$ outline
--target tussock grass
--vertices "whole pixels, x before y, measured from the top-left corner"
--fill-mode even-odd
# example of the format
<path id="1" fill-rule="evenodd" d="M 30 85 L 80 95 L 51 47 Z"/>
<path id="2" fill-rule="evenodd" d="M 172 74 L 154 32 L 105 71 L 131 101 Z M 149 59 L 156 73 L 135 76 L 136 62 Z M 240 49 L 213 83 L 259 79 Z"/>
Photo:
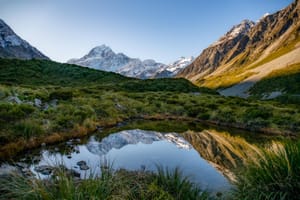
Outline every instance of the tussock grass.
<path id="1" fill-rule="evenodd" d="M 265 199 L 278 199 L 283 200 L 287 199 L 291 200 L 295 199 L 300 199 L 300 142 L 298 141 L 297 143 L 293 143 L 289 142 L 282 145 L 275 145 L 270 149 L 263 152 L 262 157 L 258 158 L 258 160 L 249 164 L 241 173 L 236 184 L 237 188 L 233 195 L 237 199 L 252 199 Z"/>
<path id="2" fill-rule="evenodd" d="M 92 174 L 90 179 L 76 180 L 65 171 L 60 168 L 54 177 L 48 180 L 44 180 L 29 178 L 14 174 L 12 176 L 0 179 L 0 190 L 1 194 L 0 199 L 10 199 L 39 200 L 39 199 L 52 200 L 63 199 L 68 200 L 105 199 L 123 199 L 136 200 L 134 199 L 179 200 L 183 199 L 190 200 L 201 200 L 208 199 L 209 197 L 207 192 L 202 191 L 186 178 L 185 178 L 177 167 L 173 172 L 159 167 L 157 174 L 145 171 L 128 171 L 124 170 L 114 171 L 110 168 L 102 168 L 101 176 L 95 178 Z"/>

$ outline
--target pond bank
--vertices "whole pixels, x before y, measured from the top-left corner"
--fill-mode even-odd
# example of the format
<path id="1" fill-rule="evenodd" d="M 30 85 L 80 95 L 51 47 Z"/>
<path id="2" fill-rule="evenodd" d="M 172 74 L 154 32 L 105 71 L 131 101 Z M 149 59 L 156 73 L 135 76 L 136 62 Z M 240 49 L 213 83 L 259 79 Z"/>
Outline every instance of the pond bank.
<path id="1" fill-rule="evenodd" d="M 103 129 L 108 129 L 138 120 L 146 120 L 153 121 L 162 120 L 181 121 L 199 123 L 210 126 L 214 126 L 226 128 L 235 128 L 241 130 L 252 132 L 260 133 L 268 135 L 281 136 L 292 138 L 300 137 L 298 135 L 289 131 L 282 131 L 275 129 L 259 127 L 250 127 L 245 124 L 233 123 L 229 123 L 217 121 L 209 120 L 202 120 L 197 118 L 177 116 L 165 115 L 153 115 L 151 116 L 141 116 L 132 118 L 124 119 L 118 119 L 114 121 L 106 122 L 99 122 L 96 126 L 89 128 L 82 126 L 77 125 L 71 130 L 67 132 L 56 132 L 46 136 L 34 137 L 27 140 L 22 139 L 2 145 L 0 149 L 0 162 L 8 160 L 12 158 L 18 154 L 28 150 L 40 147 L 46 145 L 52 145 L 75 138 L 80 138 L 85 137 Z"/>

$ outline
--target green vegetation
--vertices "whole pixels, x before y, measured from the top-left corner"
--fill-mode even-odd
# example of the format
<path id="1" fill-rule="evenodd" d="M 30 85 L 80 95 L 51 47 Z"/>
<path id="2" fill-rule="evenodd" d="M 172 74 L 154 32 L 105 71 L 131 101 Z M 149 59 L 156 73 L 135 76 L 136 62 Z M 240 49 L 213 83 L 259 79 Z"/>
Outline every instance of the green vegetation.
<path id="1" fill-rule="evenodd" d="M 255 199 L 259 200 L 272 199 L 279 199 L 283 200 L 287 199 L 291 200 L 300 198 L 300 173 L 299 175 L 300 167 L 299 165 L 300 161 L 300 142 L 294 143 L 285 143 L 283 146 L 276 144 L 271 150 L 267 150 L 263 152 L 262 157 L 258 158 L 258 160 L 249 164 L 246 168 L 242 170 L 239 178 L 236 183 L 237 187 L 233 195 L 237 199 Z"/>
<path id="2" fill-rule="evenodd" d="M 265 95 L 275 91 L 279 91 L 283 93 L 283 96 L 276 99 L 283 103 L 293 103 L 300 104 L 300 64 L 296 64 L 294 65 L 288 66 L 287 68 L 271 72 L 267 77 L 260 81 L 255 84 L 250 90 L 250 94 L 255 98 L 261 98 Z"/>
<path id="3" fill-rule="evenodd" d="M 112 126 L 120 122 L 133 119 L 173 119 L 198 122 L 200 121 L 223 126 L 235 127 L 253 131 L 281 134 L 290 134 L 297 135 L 300 131 L 300 115 L 299 106 L 288 104 L 281 104 L 274 102 L 265 102 L 253 100 L 245 100 L 238 98 L 226 98 L 218 95 L 212 90 L 197 87 L 183 79 L 173 79 L 141 80 L 128 78 L 112 73 L 99 71 L 72 65 L 62 64 L 49 61 L 33 60 L 29 61 L 11 60 L 0 59 L 0 144 L 0 159 L 11 156 L 27 148 L 33 148 L 38 146 L 42 143 L 53 143 L 76 137 L 81 137 L 96 130 L 97 126 L 103 127 Z"/>
<path id="4" fill-rule="evenodd" d="M 88 87 L 93 86 L 98 90 L 121 91 L 134 92 L 157 91 L 198 92 L 202 91 L 216 93 L 212 90 L 206 89 L 205 88 L 201 89 L 192 84 L 188 81 L 184 79 L 168 79 L 146 80 L 140 80 L 132 78 L 128 78 L 115 73 L 102 71 L 68 64 L 63 64 L 45 60 L 29 60 L 29 61 L 13 59 L 0 59 L 0 83 L 8 85 L 17 85 L 36 86 L 38 87 L 43 86 L 70 87 Z M 92 92 L 94 91 L 86 89 L 85 92 Z M 65 94 L 68 91 L 64 91 Z"/>
<path id="5" fill-rule="evenodd" d="M 60 199 L 71 200 L 78 199 L 76 200 L 97 199 L 102 200 L 111 199 L 126 199 L 130 200 L 141 199 L 170 200 L 179 200 L 183 199 L 190 200 L 200 200 L 208 199 L 208 193 L 202 191 L 195 185 L 182 176 L 180 170 L 176 169 L 173 171 L 165 170 L 160 167 L 159 166 L 157 174 L 145 171 L 134 171 L 132 172 L 121 170 L 115 172 L 109 168 L 104 168 L 103 166 L 101 176 L 99 177 L 80 180 L 81 181 L 76 180 L 65 171 L 61 169 L 57 171 L 57 175 L 48 180 L 30 179 L 16 174 L 12 176 L 0 179 L 0 190 L 1 194 L 0 199 L 10 199 L 37 200 L 41 199 L 54 200 Z"/>

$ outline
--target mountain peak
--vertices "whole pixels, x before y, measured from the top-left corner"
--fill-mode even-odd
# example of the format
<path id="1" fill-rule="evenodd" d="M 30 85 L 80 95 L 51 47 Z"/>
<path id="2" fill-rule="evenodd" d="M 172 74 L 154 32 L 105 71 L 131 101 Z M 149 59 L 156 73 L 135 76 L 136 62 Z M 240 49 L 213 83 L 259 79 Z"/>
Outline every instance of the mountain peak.
<path id="1" fill-rule="evenodd" d="M 255 22 L 251 21 L 247 19 L 246 19 L 241 22 L 241 23 L 234 26 L 223 36 L 217 41 L 210 46 L 215 46 L 225 42 L 229 40 L 231 40 L 240 36 L 243 35 L 247 34 L 250 29 L 255 25 Z"/>
<path id="2" fill-rule="evenodd" d="M 104 57 L 111 56 L 115 55 L 115 54 L 110 47 L 104 44 L 103 45 L 97 46 L 90 50 L 90 52 L 88 54 L 89 57 L 93 57 L 97 56 Z"/>

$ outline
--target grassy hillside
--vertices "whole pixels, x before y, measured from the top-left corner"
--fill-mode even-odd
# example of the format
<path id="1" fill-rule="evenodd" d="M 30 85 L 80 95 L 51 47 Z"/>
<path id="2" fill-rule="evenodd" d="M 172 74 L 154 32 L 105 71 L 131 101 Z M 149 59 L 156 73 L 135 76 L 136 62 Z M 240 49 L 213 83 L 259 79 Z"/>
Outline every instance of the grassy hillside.
<path id="1" fill-rule="evenodd" d="M 298 106 L 288 104 L 284 105 L 273 102 L 264 102 L 253 100 L 245 100 L 237 98 L 225 98 L 208 89 L 199 88 L 184 79 L 173 79 L 141 80 L 128 78 L 112 73 L 99 71 L 91 69 L 48 61 L 34 60 L 30 61 L 8 60 L 0 60 L 0 159 L 5 156 L 12 155 L 25 149 L 37 147 L 42 143 L 53 143 L 65 140 L 72 137 L 80 137 L 92 132 L 100 127 L 111 126 L 126 120 L 137 119 L 154 119 L 159 120 L 168 119 L 200 121 L 225 126 L 236 127 L 253 131 L 282 134 L 296 134 L 300 132 L 300 111 Z"/>
<path id="2" fill-rule="evenodd" d="M 108 72 L 67 64 L 63 64 L 45 60 L 32 60 L 28 61 L 12 59 L 0 59 L 0 83 L 10 85 L 44 86 L 49 85 L 53 86 L 76 87 L 94 86 L 96 85 L 102 89 L 110 90 L 138 92 L 149 91 L 167 91 L 190 92 L 198 92 L 203 91 L 196 86 L 184 79 L 168 79 L 146 80 L 141 80 L 125 77 L 116 73 Z M 212 90 L 208 90 L 202 89 L 207 92 L 213 92 Z"/>

